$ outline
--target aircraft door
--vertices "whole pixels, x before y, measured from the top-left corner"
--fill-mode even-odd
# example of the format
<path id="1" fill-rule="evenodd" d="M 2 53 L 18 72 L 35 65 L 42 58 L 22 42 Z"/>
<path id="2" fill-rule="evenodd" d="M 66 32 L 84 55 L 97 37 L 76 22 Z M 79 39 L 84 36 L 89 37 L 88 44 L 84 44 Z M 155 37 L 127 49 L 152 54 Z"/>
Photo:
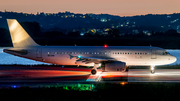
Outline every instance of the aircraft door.
<path id="1" fill-rule="evenodd" d="M 42 58 L 42 49 L 40 48 L 39 47 L 36 51 L 36 57 L 38 58 Z"/>
<path id="2" fill-rule="evenodd" d="M 156 59 L 157 58 L 156 55 L 156 50 L 153 49 L 151 53 L 151 59 Z"/>

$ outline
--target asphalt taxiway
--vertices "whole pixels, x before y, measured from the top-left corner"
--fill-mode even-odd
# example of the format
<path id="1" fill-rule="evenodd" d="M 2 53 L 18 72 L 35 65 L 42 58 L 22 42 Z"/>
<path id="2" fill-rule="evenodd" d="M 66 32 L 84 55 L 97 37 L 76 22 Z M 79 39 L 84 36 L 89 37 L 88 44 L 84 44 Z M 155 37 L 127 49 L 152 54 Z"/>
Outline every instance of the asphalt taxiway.
<path id="1" fill-rule="evenodd" d="M 156 70 L 155 74 L 151 74 L 149 69 L 131 69 L 130 68 L 128 72 L 102 72 L 99 69 L 96 75 L 91 75 L 90 73 L 91 69 L 90 68 L 64 67 L 43 66 L 0 66 L 0 87 L 16 85 L 27 86 L 44 86 L 50 84 L 55 84 L 76 83 L 93 83 L 114 82 L 179 82 L 180 84 L 180 69 L 156 69 Z"/>

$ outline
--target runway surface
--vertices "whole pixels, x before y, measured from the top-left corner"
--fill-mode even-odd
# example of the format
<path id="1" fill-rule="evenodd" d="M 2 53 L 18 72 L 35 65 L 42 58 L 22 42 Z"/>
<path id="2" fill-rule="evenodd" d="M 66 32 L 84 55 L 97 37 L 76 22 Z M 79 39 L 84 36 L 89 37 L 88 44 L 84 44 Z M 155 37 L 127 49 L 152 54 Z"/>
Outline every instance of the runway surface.
<path id="1" fill-rule="evenodd" d="M 48 66 L 32 66 L 34 67 L 28 66 L 0 66 L 0 87 L 17 85 L 24 86 L 45 86 L 51 84 L 56 84 L 77 83 L 94 83 L 115 82 L 180 82 L 180 69 L 156 69 L 156 70 L 155 74 L 151 74 L 149 69 L 131 69 L 130 68 L 128 72 L 101 72 L 101 70 L 98 70 L 98 72 L 95 76 L 90 74 L 91 69 L 89 68 L 73 68 L 67 67 L 67 68 Z"/>

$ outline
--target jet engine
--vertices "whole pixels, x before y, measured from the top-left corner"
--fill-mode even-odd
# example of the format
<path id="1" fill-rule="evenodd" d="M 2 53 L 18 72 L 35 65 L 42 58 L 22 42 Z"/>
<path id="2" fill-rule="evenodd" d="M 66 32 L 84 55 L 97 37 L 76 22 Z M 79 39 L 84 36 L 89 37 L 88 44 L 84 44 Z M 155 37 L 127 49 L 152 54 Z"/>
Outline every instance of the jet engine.
<path id="1" fill-rule="evenodd" d="M 124 62 L 108 62 L 110 63 L 105 63 L 105 64 L 104 68 L 101 68 L 105 71 L 112 71 L 110 72 L 114 71 L 112 72 L 119 71 L 121 72 L 126 70 L 126 63 Z"/>

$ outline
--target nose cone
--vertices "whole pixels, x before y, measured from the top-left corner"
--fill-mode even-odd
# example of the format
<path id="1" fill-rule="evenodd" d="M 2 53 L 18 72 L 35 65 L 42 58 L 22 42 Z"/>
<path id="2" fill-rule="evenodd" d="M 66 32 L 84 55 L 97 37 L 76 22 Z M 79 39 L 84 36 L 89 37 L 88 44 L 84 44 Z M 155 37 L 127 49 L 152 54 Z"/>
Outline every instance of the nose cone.
<path id="1" fill-rule="evenodd" d="M 178 59 L 174 56 L 171 56 L 169 59 L 171 62 L 172 63 L 176 62 L 177 60 Z"/>

